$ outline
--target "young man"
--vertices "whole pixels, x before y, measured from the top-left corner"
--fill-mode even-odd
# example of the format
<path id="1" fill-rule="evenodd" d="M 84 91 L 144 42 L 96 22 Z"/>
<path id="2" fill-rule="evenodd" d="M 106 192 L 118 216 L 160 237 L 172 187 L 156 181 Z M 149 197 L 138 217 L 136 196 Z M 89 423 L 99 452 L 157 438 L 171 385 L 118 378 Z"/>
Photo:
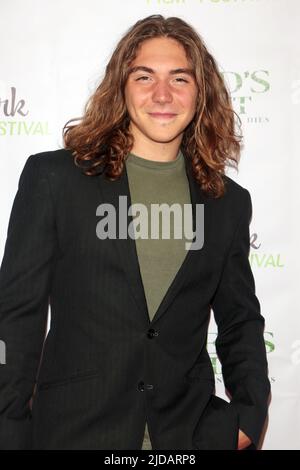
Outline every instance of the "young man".
<path id="1" fill-rule="evenodd" d="M 0 449 L 244 449 L 257 447 L 266 416 L 270 389 L 263 333 L 264 324 L 248 259 L 251 200 L 249 192 L 224 174 L 226 162 L 237 161 L 240 146 L 234 131 L 234 116 L 228 92 L 215 62 L 197 33 L 183 20 L 153 15 L 136 23 L 119 42 L 106 69 L 105 77 L 90 100 L 80 124 L 67 127 L 64 138 L 65 148 L 29 156 L 22 172 L 10 219 L 0 277 L 0 337 L 6 344 L 6 363 L 0 366 Z M 203 229 L 203 243 L 186 249 L 186 237 L 174 237 L 178 226 L 174 216 L 170 237 L 136 236 L 138 226 L 133 223 L 133 204 L 151 211 L 155 203 L 178 208 L 191 207 L 193 233 L 199 236 L 199 227 Z M 225 385 L 231 397 L 230 403 L 215 395 L 213 369 L 206 347 L 209 317 L 212 307 L 218 327 L 216 347 L 221 362 Z M 51 306 L 51 327 L 44 343 L 49 302 Z"/>

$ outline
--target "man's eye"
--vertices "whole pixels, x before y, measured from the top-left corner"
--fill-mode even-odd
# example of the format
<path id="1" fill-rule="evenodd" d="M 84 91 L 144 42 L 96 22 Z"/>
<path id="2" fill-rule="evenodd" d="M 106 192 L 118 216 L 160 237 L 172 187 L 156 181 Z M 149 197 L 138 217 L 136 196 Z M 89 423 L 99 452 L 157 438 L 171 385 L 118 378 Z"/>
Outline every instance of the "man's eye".
<path id="1" fill-rule="evenodd" d="M 182 78 L 176 78 L 176 80 L 178 80 L 188 83 L 188 81 Z"/>
<path id="2" fill-rule="evenodd" d="M 150 77 L 144 76 L 137 78 L 137 82 L 139 80 L 145 79 L 146 77 L 146 79 Z"/>

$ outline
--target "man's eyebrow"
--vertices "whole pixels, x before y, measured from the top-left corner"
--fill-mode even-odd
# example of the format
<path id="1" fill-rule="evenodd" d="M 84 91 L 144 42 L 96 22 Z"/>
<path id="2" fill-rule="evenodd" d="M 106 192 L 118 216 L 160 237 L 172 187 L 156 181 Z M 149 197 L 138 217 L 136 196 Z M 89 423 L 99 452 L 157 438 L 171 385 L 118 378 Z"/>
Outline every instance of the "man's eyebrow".
<path id="1" fill-rule="evenodd" d="M 193 69 L 189 68 L 176 68 L 178 69 L 173 69 L 169 71 L 170 76 L 171 75 L 180 74 L 187 74 L 191 76 L 194 76 L 194 72 Z M 146 66 L 141 66 L 134 66 L 130 68 L 129 68 L 128 74 L 134 73 L 138 71 L 143 71 L 151 74 L 155 74 L 155 72 L 153 69 Z"/>

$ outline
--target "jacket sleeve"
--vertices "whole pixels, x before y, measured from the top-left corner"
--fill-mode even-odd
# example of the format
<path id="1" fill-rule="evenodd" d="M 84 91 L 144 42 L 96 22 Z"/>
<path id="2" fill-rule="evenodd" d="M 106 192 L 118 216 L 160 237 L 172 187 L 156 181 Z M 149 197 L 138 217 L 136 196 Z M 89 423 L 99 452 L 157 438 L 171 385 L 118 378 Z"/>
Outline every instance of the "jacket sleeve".
<path id="1" fill-rule="evenodd" d="M 0 272 L 0 339 L 5 346 L 5 359 L 0 365 L 0 449 L 30 449 L 32 444 L 31 414 L 30 401 L 33 393 L 47 327 L 48 301 L 51 275 L 57 244 L 53 208 L 48 180 L 43 163 L 43 157 L 37 154 L 29 156 L 20 175 L 18 189 L 14 199 L 8 225 L 7 235 Z"/>
<path id="2" fill-rule="evenodd" d="M 252 205 L 250 193 L 244 187 L 241 201 L 242 213 L 229 250 L 219 284 L 211 303 L 218 330 L 216 342 L 216 351 L 221 363 L 224 383 L 231 396 L 231 405 L 237 409 L 239 415 L 240 429 L 248 435 L 255 447 L 257 447 L 264 423 L 267 415 L 270 390 L 270 383 L 268 377 L 268 367 L 263 333 L 265 321 L 260 312 L 260 304 L 255 293 L 255 283 L 248 257 L 250 246 L 249 225 L 252 214 Z"/>

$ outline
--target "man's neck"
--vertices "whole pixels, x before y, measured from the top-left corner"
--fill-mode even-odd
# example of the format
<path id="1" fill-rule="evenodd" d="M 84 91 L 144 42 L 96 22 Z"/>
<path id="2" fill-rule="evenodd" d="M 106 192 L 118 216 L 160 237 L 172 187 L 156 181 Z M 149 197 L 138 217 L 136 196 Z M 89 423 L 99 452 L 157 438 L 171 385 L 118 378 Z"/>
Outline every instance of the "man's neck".
<path id="1" fill-rule="evenodd" d="M 170 147 L 156 145 L 155 148 L 144 148 L 140 145 L 134 144 L 131 150 L 131 154 L 132 153 L 143 158 L 148 160 L 165 162 L 172 161 L 176 159 L 179 151 L 179 145 L 174 146 Z"/>

